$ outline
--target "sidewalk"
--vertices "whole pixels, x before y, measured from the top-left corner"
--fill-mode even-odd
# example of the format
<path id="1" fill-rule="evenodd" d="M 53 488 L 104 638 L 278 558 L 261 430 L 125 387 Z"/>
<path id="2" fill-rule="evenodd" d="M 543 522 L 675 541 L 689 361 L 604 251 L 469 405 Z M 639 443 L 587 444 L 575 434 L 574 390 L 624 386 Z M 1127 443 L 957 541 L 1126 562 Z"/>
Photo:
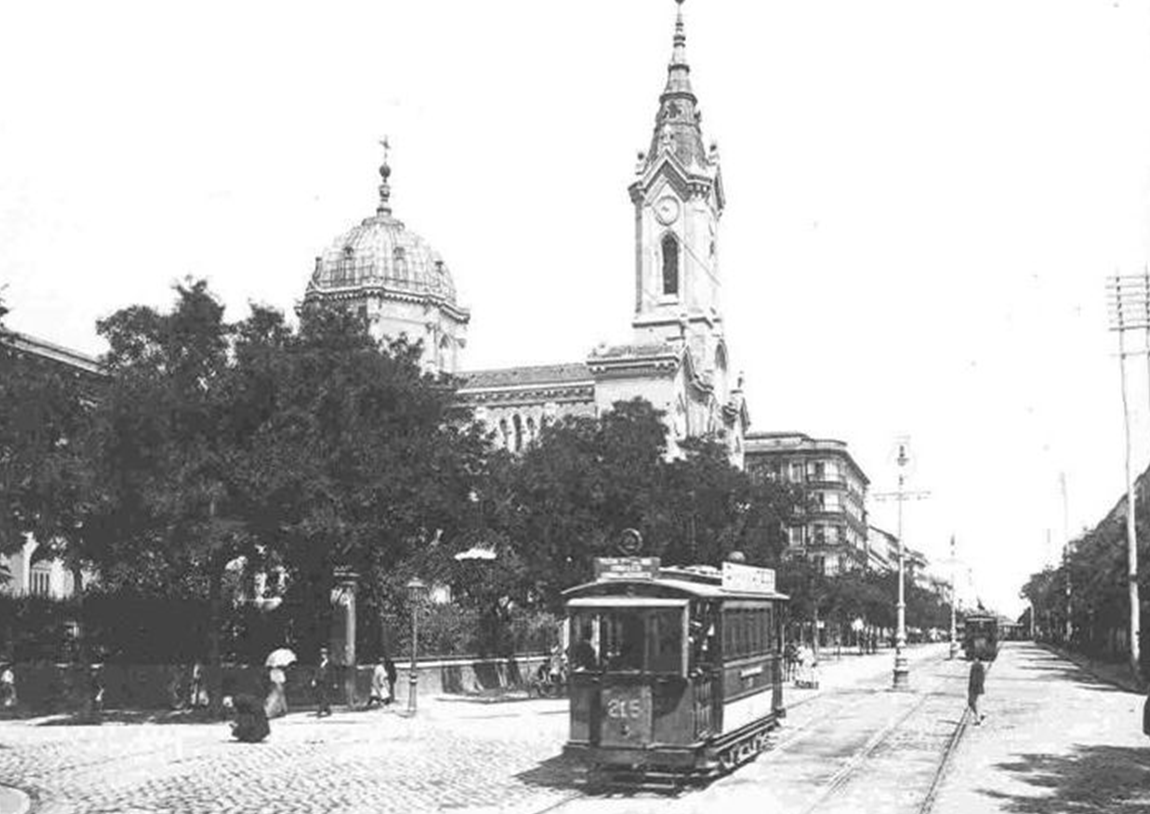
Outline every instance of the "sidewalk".
<path id="1" fill-rule="evenodd" d="M 1113 684 L 1129 692 L 1141 694 L 1147 692 L 1147 686 L 1145 682 L 1139 681 L 1128 664 L 1124 662 L 1119 663 L 1094 660 L 1088 656 L 1048 644 L 1037 645 L 1068 660 L 1100 680 Z"/>

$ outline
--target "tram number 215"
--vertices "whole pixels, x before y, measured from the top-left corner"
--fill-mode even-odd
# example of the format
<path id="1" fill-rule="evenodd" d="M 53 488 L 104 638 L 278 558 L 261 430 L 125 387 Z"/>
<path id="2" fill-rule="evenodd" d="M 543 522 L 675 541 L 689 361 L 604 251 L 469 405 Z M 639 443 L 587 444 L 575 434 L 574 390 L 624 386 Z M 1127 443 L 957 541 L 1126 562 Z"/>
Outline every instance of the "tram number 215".
<path id="1" fill-rule="evenodd" d="M 642 716 L 642 703 L 640 699 L 636 698 L 610 698 L 607 703 L 607 715 L 609 718 L 622 719 L 640 719 Z"/>

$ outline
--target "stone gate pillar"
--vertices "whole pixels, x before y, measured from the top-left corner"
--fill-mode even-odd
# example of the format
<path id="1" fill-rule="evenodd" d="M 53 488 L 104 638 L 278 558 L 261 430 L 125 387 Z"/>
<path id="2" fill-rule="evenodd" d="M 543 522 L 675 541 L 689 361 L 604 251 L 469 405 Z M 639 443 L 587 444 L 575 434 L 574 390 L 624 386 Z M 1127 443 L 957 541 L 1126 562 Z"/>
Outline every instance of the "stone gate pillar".
<path id="1" fill-rule="evenodd" d="M 338 567 L 335 572 L 332 593 L 333 615 L 329 649 L 331 662 L 338 667 L 343 679 L 346 704 L 352 708 L 356 701 L 356 598 L 359 575 L 349 567 Z"/>

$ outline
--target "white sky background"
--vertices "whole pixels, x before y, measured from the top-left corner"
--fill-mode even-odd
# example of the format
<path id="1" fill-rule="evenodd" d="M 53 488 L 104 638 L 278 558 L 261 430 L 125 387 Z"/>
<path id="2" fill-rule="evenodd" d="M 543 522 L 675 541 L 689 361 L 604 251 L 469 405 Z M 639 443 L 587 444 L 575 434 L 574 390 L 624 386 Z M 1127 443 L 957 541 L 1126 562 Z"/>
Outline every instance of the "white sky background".
<path id="1" fill-rule="evenodd" d="M 685 5 L 689 56 L 707 138 L 720 142 L 728 205 L 719 241 L 732 365 L 744 369 L 754 430 L 794 430 L 846 440 L 878 493 L 894 488 L 894 436 L 909 433 L 918 464 L 908 487 L 931 490 L 931 499 L 906 505 L 907 542 L 942 561 L 952 532 L 983 600 L 1013 614 L 1024 577 L 1055 555 L 1063 540 L 1059 471 L 1067 473 L 1070 531 L 1096 523 L 1124 489 L 1118 366 L 1104 308 L 1104 276 L 1143 271 L 1150 242 L 1150 8 L 1145 0 L 822 0 L 692 0 Z M 633 300 L 633 215 L 627 193 L 638 148 L 647 149 L 670 50 L 675 6 L 670 0 L 553 2 L 522 0 L 387 2 L 370 3 L 272 4 L 41 3 L 6 6 L 0 13 L 0 269 L 13 327 L 78 349 L 101 352 L 93 321 L 131 303 L 170 304 L 170 283 L 186 274 L 207 277 L 238 319 L 251 299 L 288 309 L 301 297 L 317 254 L 341 232 L 375 211 L 380 135 L 391 134 L 394 212 L 443 254 L 472 313 L 467 368 L 581 360 L 598 341 L 627 341 Z M 1133 363 L 1137 468 L 1150 458 L 1146 365 Z M 895 530 L 894 504 L 871 503 L 872 522 Z"/>

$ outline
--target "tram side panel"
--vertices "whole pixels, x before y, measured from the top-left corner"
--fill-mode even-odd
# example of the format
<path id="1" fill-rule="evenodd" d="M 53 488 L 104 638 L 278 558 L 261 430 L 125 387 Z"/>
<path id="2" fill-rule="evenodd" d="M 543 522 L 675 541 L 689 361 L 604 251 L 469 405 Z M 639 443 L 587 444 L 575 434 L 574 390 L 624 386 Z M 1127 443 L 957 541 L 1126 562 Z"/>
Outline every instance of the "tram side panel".
<path id="1" fill-rule="evenodd" d="M 769 655 L 737 660 L 725 666 L 723 687 L 724 697 L 721 733 L 728 734 L 775 715 L 780 703 L 779 673 L 777 656 Z"/>

